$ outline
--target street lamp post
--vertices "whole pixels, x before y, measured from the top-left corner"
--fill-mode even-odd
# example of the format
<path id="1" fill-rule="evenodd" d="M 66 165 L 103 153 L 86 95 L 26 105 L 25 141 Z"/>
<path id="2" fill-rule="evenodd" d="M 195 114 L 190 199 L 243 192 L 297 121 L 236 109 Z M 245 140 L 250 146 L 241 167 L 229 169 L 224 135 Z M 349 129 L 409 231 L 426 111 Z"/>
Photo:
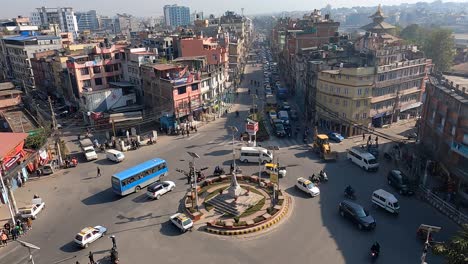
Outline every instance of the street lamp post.
<path id="1" fill-rule="evenodd" d="M 193 152 L 187 152 L 192 158 L 191 170 L 190 170 L 192 174 L 192 179 L 194 182 L 195 202 L 196 200 L 195 204 L 196 210 L 199 211 L 198 200 L 197 182 L 195 170 L 195 159 L 199 159 L 200 157 L 197 153 Z"/>
<path id="2" fill-rule="evenodd" d="M 234 169 L 233 173 L 235 174 L 236 169 L 235 158 L 235 135 L 238 131 L 237 127 L 233 126 L 228 127 L 231 129 L 232 133 L 232 151 L 233 163 Z"/>
<path id="3" fill-rule="evenodd" d="M 29 258 L 32 264 L 34 264 L 35 263 L 33 257 L 32 252 L 31 254 L 31 249 L 39 249 L 37 250 L 41 249 L 39 247 L 34 245 L 30 243 L 19 240 L 15 240 L 18 242 L 23 246 L 28 248 L 29 254 Z"/>

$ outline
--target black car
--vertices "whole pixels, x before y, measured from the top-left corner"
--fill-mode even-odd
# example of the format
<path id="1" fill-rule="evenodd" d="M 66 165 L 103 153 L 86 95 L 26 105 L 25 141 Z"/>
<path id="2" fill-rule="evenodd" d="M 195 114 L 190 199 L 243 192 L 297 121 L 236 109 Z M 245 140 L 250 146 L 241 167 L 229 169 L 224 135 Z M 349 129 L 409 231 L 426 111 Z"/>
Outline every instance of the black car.
<path id="1" fill-rule="evenodd" d="M 282 137 L 286 136 L 286 132 L 284 128 L 283 124 L 279 123 L 276 123 L 275 126 L 275 132 L 278 137 Z"/>
<path id="2" fill-rule="evenodd" d="M 352 220 L 357 225 L 360 230 L 364 229 L 368 229 L 370 230 L 376 228 L 376 223 L 374 219 L 365 208 L 358 204 L 347 200 L 345 200 L 339 203 L 339 212 L 342 217 L 346 217 Z"/>
<path id="3" fill-rule="evenodd" d="M 389 185 L 394 187 L 395 189 L 399 191 L 400 194 L 405 195 L 410 195 L 414 194 L 414 190 L 413 190 L 408 177 L 400 171 L 398 170 L 391 170 L 388 174 L 387 178 L 388 182 Z"/>

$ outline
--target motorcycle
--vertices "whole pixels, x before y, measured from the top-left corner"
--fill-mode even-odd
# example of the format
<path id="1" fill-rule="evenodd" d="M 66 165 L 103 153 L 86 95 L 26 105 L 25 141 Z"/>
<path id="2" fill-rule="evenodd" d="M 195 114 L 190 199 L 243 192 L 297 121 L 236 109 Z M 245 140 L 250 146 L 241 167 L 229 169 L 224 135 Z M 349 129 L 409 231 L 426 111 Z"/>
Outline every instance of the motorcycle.
<path id="1" fill-rule="evenodd" d="M 344 192 L 344 193 L 345 198 L 352 199 L 350 200 L 355 200 L 356 198 L 355 192 L 352 188 L 351 190 L 346 189 Z"/>
<path id="2" fill-rule="evenodd" d="M 223 168 L 218 166 L 217 166 L 214 171 L 213 174 L 215 176 L 219 176 L 225 174 L 225 172 Z"/>
<path id="3" fill-rule="evenodd" d="M 374 261 L 378 258 L 379 254 L 380 253 L 376 250 L 372 248 L 371 247 L 370 256 L 372 261 Z"/>
<path id="4" fill-rule="evenodd" d="M 204 167 L 204 168 L 199 169 L 201 170 L 196 171 L 197 179 L 196 177 L 197 183 L 202 181 L 206 179 L 206 177 L 202 171 L 206 170 L 207 168 L 208 170 L 208 167 Z"/>
<path id="5" fill-rule="evenodd" d="M 327 172 L 322 172 L 320 173 L 319 174 L 320 180 L 323 181 L 327 182 L 328 181 L 328 177 L 326 173 Z"/>
<path id="6" fill-rule="evenodd" d="M 309 175 L 309 180 L 316 184 L 320 183 L 320 178 L 314 174 L 310 176 Z"/>

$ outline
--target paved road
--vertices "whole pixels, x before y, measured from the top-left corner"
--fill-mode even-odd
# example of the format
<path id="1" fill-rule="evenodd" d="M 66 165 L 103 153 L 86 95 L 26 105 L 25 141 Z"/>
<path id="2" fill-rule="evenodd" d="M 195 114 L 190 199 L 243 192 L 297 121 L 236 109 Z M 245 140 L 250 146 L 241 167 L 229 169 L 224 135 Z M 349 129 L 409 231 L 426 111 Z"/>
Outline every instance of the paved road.
<path id="1" fill-rule="evenodd" d="M 198 152 L 201 156 L 197 164 L 210 167 L 210 172 L 217 165 L 229 166 L 231 157 L 231 135 L 227 127 L 234 124 L 243 132 L 243 120 L 251 104 L 246 88 L 241 90 L 238 100 L 242 117 L 236 118 L 234 113 L 207 125 L 191 136 L 166 138 L 157 144 L 126 153 L 127 159 L 119 164 L 112 164 L 104 159 L 104 155 L 100 154 L 101 159 L 93 163 L 84 163 L 66 173 L 47 179 L 29 182 L 27 188 L 31 190 L 30 194 L 39 193 L 47 203 L 47 209 L 34 224 L 33 231 L 24 239 L 41 247 L 34 255 L 36 263 L 44 264 L 57 263 L 87 263 L 86 255 L 91 249 L 98 258 L 106 256 L 111 246 L 110 238 L 104 238 L 91 245 L 88 250 L 78 250 L 71 240 L 83 226 L 104 225 L 117 237 L 121 263 L 143 263 L 161 261 L 168 263 L 310 263 L 367 263 L 369 246 L 377 239 L 382 246 L 382 254 L 379 263 L 418 263 L 422 245 L 415 237 L 416 228 L 422 223 L 443 226 L 444 230 L 437 238 L 448 238 L 456 229 L 455 225 L 427 205 L 413 198 L 398 197 L 402 207 L 401 214 L 396 217 L 370 207 L 370 194 L 375 188 L 386 187 L 385 176 L 390 167 L 384 163 L 378 173 L 367 173 L 344 160 L 326 164 L 319 161 L 299 139 L 274 139 L 262 145 L 279 145 L 280 162 L 288 166 L 288 177 L 281 181 L 281 187 L 293 197 L 294 209 L 290 218 L 269 233 L 249 238 L 220 237 L 197 231 L 181 234 L 168 221 L 169 216 L 179 210 L 181 200 L 187 188 L 185 178 L 173 169 L 178 168 L 187 169 L 189 157 L 186 151 Z M 110 187 L 110 176 L 116 172 L 154 157 L 161 157 L 167 160 L 171 171 L 168 179 L 176 181 L 177 189 L 158 201 L 148 201 L 143 193 L 134 194 L 121 198 L 115 196 Z M 357 191 L 358 201 L 369 208 L 378 223 L 375 231 L 362 232 L 338 215 L 337 204 L 342 198 L 342 191 L 347 184 L 351 184 Z M 318 171 L 325 167 L 331 182 L 321 185 L 321 196 L 314 198 L 309 198 L 292 188 L 297 177 L 309 175 Z M 13 244 L 0 250 L 0 264 L 25 263 L 27 250 Z M 245 84 L 252 78 L 262 78 L 261 69 L 247 66 Z M 241 164 L 244 173 L 257 173 L 257 164 Z M 102 171 L 102 177 L 95 177 L 98 164 Z M 441 263 L 440 259 L 430 256 L 430 263 Z M 23 199 L 27 200 L 29 194 L 23 187 Z M 242 143 L 236 142 L 238 148 Z"/>

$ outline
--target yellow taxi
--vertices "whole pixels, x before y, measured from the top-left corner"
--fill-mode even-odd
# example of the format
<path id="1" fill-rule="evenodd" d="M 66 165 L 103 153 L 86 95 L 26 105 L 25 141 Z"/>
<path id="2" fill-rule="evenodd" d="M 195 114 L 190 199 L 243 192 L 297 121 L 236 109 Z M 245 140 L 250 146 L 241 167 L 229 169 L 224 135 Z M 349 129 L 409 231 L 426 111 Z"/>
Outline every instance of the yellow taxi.
<path id="1" fill-rule="evenodd" d="M 280 178 L 284 178 L 286 176 L 287 172 L 285 167 L 278 167 L 278 164 L 274 163 L 266 163 L 264 167 L 264 172 L 269 175 L 273 173 L 278 175 Z"/>

